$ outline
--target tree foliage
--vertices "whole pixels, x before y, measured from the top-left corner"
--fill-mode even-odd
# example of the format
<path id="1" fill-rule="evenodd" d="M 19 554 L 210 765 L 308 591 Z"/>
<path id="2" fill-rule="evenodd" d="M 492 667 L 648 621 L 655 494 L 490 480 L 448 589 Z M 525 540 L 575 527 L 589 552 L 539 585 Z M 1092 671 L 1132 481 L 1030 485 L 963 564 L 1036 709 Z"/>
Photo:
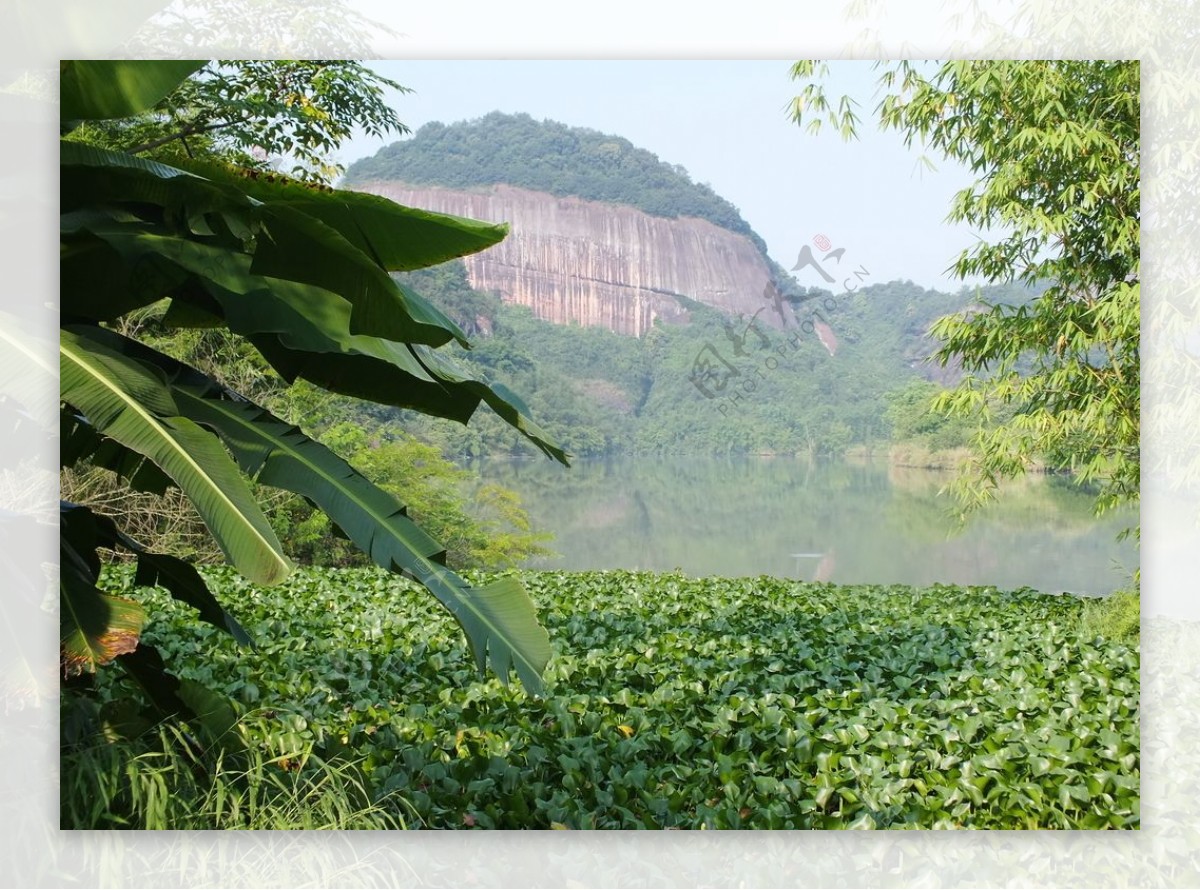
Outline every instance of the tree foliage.
<path id="1" fill-rule="evenodd" d="M 950 417 L 932 410 L 933 404 L 942 392 L 942 388 L 935 384 L 924 380 L 912 380 L 906 386 L 889 393 L 885 415 L 891 426 L 891 434 L 894 441 L 913 441 L 935 450 L 951 449 L 968 444 L 971 429 L 965 418 Z"/>
<path id="2" fill-rule="evenodd" d="M 121 331 L 122 319 L 166 299 L 165 325 L 224 329 L 250 343 L 286 382 L 304 379 L 339 394 L 369 398 L 465 422 L 483 402 L 551 456 L 565 461 L 565 454 L 530 421 L 524 404 L 505 388 L 472 379 L 437 349 L 451 342 L 468 345 L 460 327 L 415 292 L 396 283 L 389 273 L 429 265 L 485 248 L 505 237 L 505 227 L 409 209 L 381 199 L 227 163 L 223 147 L 153 157 L 144 141 L 118 148 L 112 141 L 140 136 L 146 126 L 178 127 L 176 112 L 210 81 L 174 62 L 66 62 L 62 78 L 75 89 L 63 108 L 65 137 L 61 144 L 62 458 L 65 467 L 86 461 L 114 472 L 142 491 L 180 489 L 195 507 L 229 561 L 252 582 L 270 584 L 285 578 L 292 565 L 251 491 L 248 480 L 298 494 L 321 508 L 346 537 L 384 568 L 417 579 L 463 626 L 480 670 L 490 665 L 504 679 L 514 667 L 525 686 L 537 690 L 550 647 L 529 598 L 513 578 L 473 589 L 445 566 L 446 550 L 410 519 L 404 504 L 328 449 L 208 374 Z M 162 708 L 186 711 L 156 654 L 136 642 L 144 616 L 99 592 L 97 549 L 141 546 L 85 507 L 63 505 L 62 602 L 63 671 L 73 675 L 117 658 Z M 253 115 L 261 113 L 259 142 L 290 152 L 321 151 L 320 138 L 303 135 L 303 128 L 251 103 L 227 115 L 241 126 L 220 130 L 243 144 L 253 139 Z M 362 71 L 342 62 L 329 65 L 350 76 L 344 88 L 315 98 L 326 135 L 337 140 L 332 121 L 384 124 L 370 98 L 361 105 Z M 204 584 L 178 560 L 143 577 L 189 603 Z M 237 622 L 206 599 L 200 616 L 229 631 Z M 288 62 L 260 71 L 265 90 Z M 98 146 L 83 128 L 106 133 L 110 143 Z M 164 94 L 165 70 L 181 86 Z M 312 74 L 307 63 L 293 63 L 295 76 Z M 165 152 L 182 138 L 156 145 Z"/>
<path id="3" fill-rule="evenodd" d="M 1049 285 L 1035 300 L 1019 305 L 988 304 L 941 319 L 932 330 L 943 341 L 937 359 L 960 362 L 968 376 L 934 403 L 939 410 L 958 415 L 980 415 L 987 421 L 974 441 L 978 456 L 960 491 L 971 504 L 989 498 L 1000 478 L 1020 474 L 1039 456 L 1074 470 L 1080 480 L 1098 483 L 1097 511 L 1136 501 L 1139 494 L 1140 101 L 1138 61 L 952 61 L 931 68 L 908 62 L 884 67 L 879 81 L 884 94 L 877 108 L 880 126 L 901 131 L 908 145 L 916 141 L 969 168 L 978 180 L 955 196 L 948 219 L 969 223 L 989 236 L 961 253 L 952 268 L 962 278 Z M 796 64 L 793 75 L 809 81 L 791 109 L 795 120 L 813 123 L 823 117 L 849 138 L 861 123 L 850 101 L 830 105 L 818 80 L 823 69 L 814 62 Z"/>
<path id="4" fill-rule="evenodd" d="M 165 63 L 149 77 L 145 68 L 129 69 L 128 84 L 102 80 L 106 67 L 90 77 L 88 66 L 104 66 L 103 62 L 72 62 L 64 75 L 64 115 L 70 117 L 78 85 L 97 91 L 113 106 L 99 106 L 105 118 L 89 121 L 80 134 L 94 144 L 104 144 L 136 155 L 155 150 L 158 157 L 217 155 L 248 169 L 272 170 L 290 164 L 282 173 L 304 181 L 331 182 L 344 168 L 330 160 L 331 154 L 357 127 L 370 136 L 410 132 L 384 98 L 387 89 L 406 94 L 410 90 L 354 62 L 331 60 L 291 61 L 265 60 L 222 60 L 197 67 L 198 63 Z M 135 97 L 149 99 L 130 107 L 124 99 L 127 90 L 137 90 Z M 196 72 L 180 83 L 172 74 L 191 67 Z M 147 105 L 154 105 L 151 113 L 135 114 Z M 154 90 L 161 81 L 169 91 Z"/>

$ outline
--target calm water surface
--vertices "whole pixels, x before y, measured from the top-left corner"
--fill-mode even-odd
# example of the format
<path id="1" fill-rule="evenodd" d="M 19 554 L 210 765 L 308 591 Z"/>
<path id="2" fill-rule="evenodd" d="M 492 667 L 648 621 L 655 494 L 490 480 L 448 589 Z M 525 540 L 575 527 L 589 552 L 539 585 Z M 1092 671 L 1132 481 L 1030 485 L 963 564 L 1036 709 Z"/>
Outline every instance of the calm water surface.
<path id="1" fill-rule="evenodd" d="M 531 561 L 534 568 L 682 570 L 689 575 L 770 575 L 849 584 L 871 583 L 993 585 L 1006 590 L 1026 586 L 1045 591 L 1101 595 L 1122 586 L 1137 565 L 1138 551 L 1133 541 L 1116 542 L 1117 533 L 1138 520 L 1134 511 L 1098 520 L 1091 515 L 1091 500 L 1065 480 L 1033 477 L 1010 486 L 997 503 L 962 526 L 950 516 L 951 501 L 937 492 L 951 477 L 944 473 L 896 468 L 877 463 L 816 462 L 793 457 L 618 457 L 575 461 L 569 470 L 545 460 L 487 461 L 479 467 L 484 479 L 517 490 L 536 526 L 554 532 L 557 558 Z"/>

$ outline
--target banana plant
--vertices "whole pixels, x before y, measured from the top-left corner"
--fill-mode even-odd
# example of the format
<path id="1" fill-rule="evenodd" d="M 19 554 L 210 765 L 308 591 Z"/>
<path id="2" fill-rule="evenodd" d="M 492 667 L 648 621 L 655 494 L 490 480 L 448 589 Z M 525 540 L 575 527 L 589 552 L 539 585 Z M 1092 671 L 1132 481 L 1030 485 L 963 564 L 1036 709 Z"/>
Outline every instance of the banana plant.
<path id="1" fill-rule="evenodd" d="M 229 562 L 254 583 L 274 584 L 286 577 L 292 566 L 251 492 L 247 479 L 299 494 L 323 510 L 345 535 L 383 568 L 417 580 L 459 620 L 481 672 L 489 666 L 504 682 L 514 669 L 526 689 L 537 693 L 551 646 L 530 598 L 513 578 L 474 589 L 445 566 L 445 550 L 410 520 L 403 505 L 304 433 L 202 372 L 116 330 L 124 315 L 167 300 L 164 323 L 181 327 L 221 327 L 249 341 L 287 382 L 304 379 L 330 391 L 465 422 L 484 402 L 552 458 L 567 463 L 566 454 L 531 420 L 527 407 L 506 388 L 470 378 L 438 347 L 469 342 L 453 320 L 390 275 L 485 250 L 506 236 L 507 227 L 408 208 L 381 198 L 202 159 L 168 163 L 84 143 L 71 137 L 78 123 L 145 113 L 201 67 L 199 62 L 64 62 L 62 67 L 61 218 L 61 452 L 64 466 L 85 460 L 111 470 L 142 491 L 177 486 L 189 498 Z M 138 557 L 138 583 L 157 584 L 200 610 L 200 616 L 248 644 L 249 639 L 191 566 L 170 556 L 149 553 L 108 519 L 78 505 L 64 504 L 62 515 L 61 648 L 64 675 L 80 674 L 117 659 L 164 709 L 182 707 L 162 677 L 161 662 L 138 638 L 147 617 L 140 605 L 99 591 L 97 547 L 129 548 Z"/>

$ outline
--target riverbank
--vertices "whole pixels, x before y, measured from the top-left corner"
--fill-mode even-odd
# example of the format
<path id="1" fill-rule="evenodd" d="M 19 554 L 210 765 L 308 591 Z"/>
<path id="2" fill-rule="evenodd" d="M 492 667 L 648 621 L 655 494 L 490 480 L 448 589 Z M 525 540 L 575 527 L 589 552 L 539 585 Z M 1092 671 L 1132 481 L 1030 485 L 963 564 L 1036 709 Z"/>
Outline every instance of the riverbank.
<path id="1" fill-rule="evenodd" d="M 964 446 L 947 449 L 933 449 L 918 441 L 902 441 L 892 443 L 882 449 L 878 447 L 870 449 L 860 445 L 847 449 L 844 456 L 849 460 L 876 460 L 885 459 L 890 465 L 905 468 L 947 471 L 957 471 L 971 460 L 973 452 L 970 448 Z M 1029 474 L 1071 476 L 1070 470 L 1055 468 L 1041 460 L 1033 459 L 1026 470 Z"/>

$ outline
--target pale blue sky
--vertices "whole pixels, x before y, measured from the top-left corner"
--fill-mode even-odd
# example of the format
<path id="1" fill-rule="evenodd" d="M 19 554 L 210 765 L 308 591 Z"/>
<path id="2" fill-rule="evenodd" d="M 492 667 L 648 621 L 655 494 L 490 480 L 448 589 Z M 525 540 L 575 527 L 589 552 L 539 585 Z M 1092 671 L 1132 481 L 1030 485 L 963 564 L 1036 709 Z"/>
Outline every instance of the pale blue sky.
<path id="1" fill-rule="evenodd" d="M 733 204 L 764 239 L 773 258 L 790 270 L 801 247 L 819 233 L 846 250 L 842 262 L 867 267 L 873 281 L 908 279 L 926 287 L 956 290 L 961 284 L 943 273 L 958 253 L 975 239 L 969 230 L 944 223 L 952 195 L 971 181 L 969 173 L 940 161 L 934 173 L 919 164 L 919 148 L 906 149 L 898 132 L 879 133 L 873 125 L 877 73 L 870 62 L 835 62 L 827 87 L 833 97 L 845 92 L 859 99 L 863 126 L 860 141 L 847 143 L 828 127 L 815 137 L 789 121 L 786 110 L 799 85 L 789 78 L 790 60 L 466 61 L 407 60 L 369 63 L 382 73 L 416 92 L 393 97 L 402 120 L 414 130 L 433 119 L 447 123 L 479 117 L 492 111 L 519 112 L 620 135 L 670 163 L 684 166 L 695 181 L 706 182 Z M 341 152 L 344 162 L 372 154 L 388 140 L 359 138 Z M 799 273 L 801 284 L 823 285 L 812 269 Z"/>

